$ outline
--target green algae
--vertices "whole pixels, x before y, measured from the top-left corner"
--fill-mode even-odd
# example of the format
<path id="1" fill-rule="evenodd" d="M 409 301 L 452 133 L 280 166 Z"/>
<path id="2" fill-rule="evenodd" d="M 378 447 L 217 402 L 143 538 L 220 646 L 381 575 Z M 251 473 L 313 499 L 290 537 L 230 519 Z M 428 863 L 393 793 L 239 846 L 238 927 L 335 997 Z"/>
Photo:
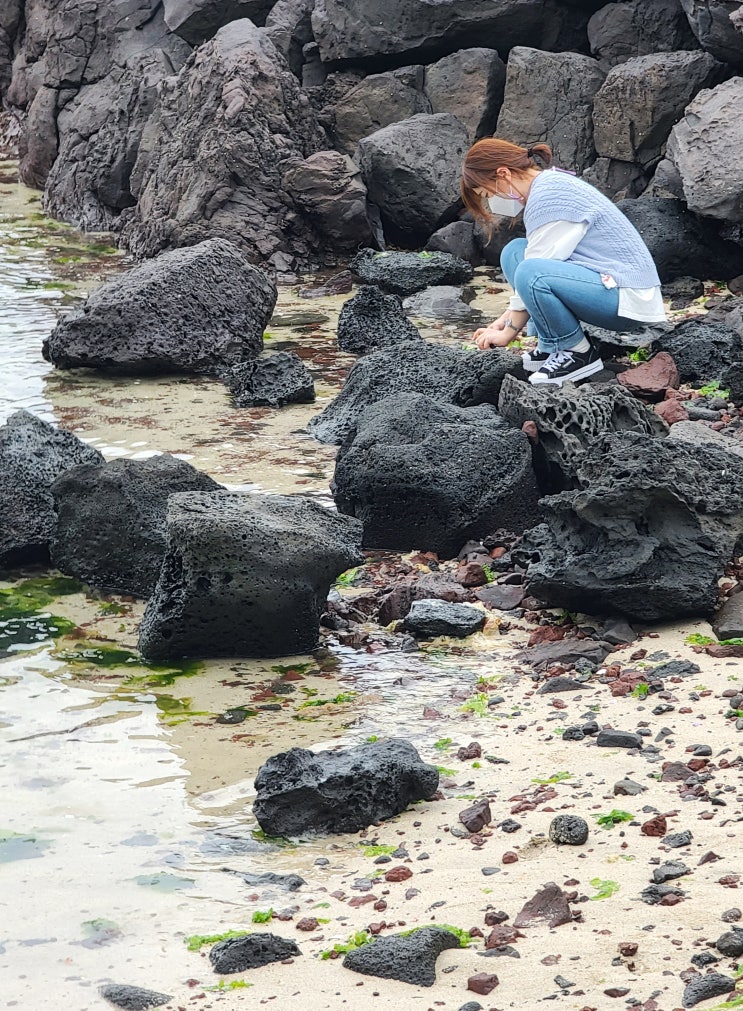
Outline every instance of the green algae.
<path id="1" fill-rule="evenodd" d="M 118 646 L 85 641 L 67 649 L 59 649 L 53 654 L 55 658 L 70 665 L 108 669 L 125 668 L 135 668 L 144 669 L 146 673 L 129 677 L 124 683 L 124 687 L 133 687 L 137 688 L 167 686 L 173 685 L 178 678 L 193 676 L 203 671 L 204 663 L 197 661 L 187 661 L 166 665 L 154 664 L 145 660 L 137 653 Z"/>
<path id="2" fill-rule="evenodd" d="M 0 589 L 0 618 L 26 617 L 42 610 L 60 597 L 82 592 L 84 588 L 83 584 L 73 578 L 65 576 L 56 576 L 52 577 L 38 577 L 25 580 L 12 587 Z"/>
<path id="3" fill-rule="evenodd" d="M 161 719 L 169 726 L 176 726 L 184 723 L 195 717 L 212 717 L 213 713 L 191 710 L 192 698 L 177 698 L 166 695 L 158 695 L 155 701 L 156 707 L 161 715 Z"/>
<path id="4" fill-rule="evenodd" d="M 250 931 L 230 930 L 220 934 L 210 935 L 194 935 L 184 938 L 184 943 L 186 944 L 189 951 L 198 951 L 203 947 L 209 944 L 214 944 L 224 940 L 248 936 Z"/>
<path id="5" fill-rule="evenodd" d="M 58 638 L 67 634 L 75 628 L 74 622 L 51 614 L 38 614 L 34 613 L 24 617 L 14 617 L 7 620 L 0 618 L 0 653 L 13 649 L 36 648 L 51 640 Z"/>

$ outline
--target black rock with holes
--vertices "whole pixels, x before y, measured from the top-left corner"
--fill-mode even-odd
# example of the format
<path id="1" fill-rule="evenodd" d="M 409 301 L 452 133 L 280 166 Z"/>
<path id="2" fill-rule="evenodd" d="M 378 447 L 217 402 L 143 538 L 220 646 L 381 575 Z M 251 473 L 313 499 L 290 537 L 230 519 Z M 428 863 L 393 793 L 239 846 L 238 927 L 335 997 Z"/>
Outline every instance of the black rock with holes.
<path id="1" fill-rule="evenodd" d="M 261 967 L 265 965 L 301 955 L 301 951 L 294 941 L 266 932 L 250 934 L 242 937 L 230 938 L 217 943 L 209 952 L 209 958 L 215 972 L 222 974 L 231 974 Z"/>
<path id="2" fill-rule="evenodd" d="M 100 466 L 88 465 L 75 467 L 63 474 L 52 486 L 57 516 L 56 528 L 50 544 L 50 554 L 54 565 L 62 572 L 104 589 L 147 598 L 155 588 L 165 552 L 165 521 L 168 499 L 171 494 L 193 491 L 220 491 L 222 486 L 186 462 L 164 453 L 146 460 L 116 459 Z"/>
<path id="3" fill-rule="evenodd" d="M 292 836 L 307 832 L 346 833 L 357 832 L 375 822 L 401 813 L 414 801 L 431 798 L 438 788 L 439 774 L 436 768 L 423 762 L 414 746 L 405 740 L 394 739 L 316 754 L 306 749 L 296 748 L 273 756 L 261 766 L 255 779 L 256 797 L 253 809 L 260 826 L 267 834 Z"/>
<path id="4" fill-rule="evenodd" d="M 363 285 L 353 297 L 345 302 L 339 314 L 337 330 L 338 349 L 353 354 L 360 354 L 408 341 L 421 339 L 417 328 L 407 317 L 398 296 L 384 293 L 376 285 Z"/>
<path id="5" fill-rule="evenodd" d="M 529 593 L 551 605 L 592 614 L 619 612 L 630 618 L 646 621 L 712 613 L 718 598 L 718 579 L 743 542 L 743 460 L 711 445 L 702 448 L 631 432 L 600 437 L 578 460 L 576 470 L 577 489 L 541 499 L 545 522 L 527 532 L 513 557 L 528 568 L 526 579 Z"/>
<path id="6" fill-rule="evenodd" d="M 299 497 L 230 493 L 193 492 L 170 496 L 167 514 L 167 547 L 160 577 L 141 624 L 139 646 L 143 655 L 151 660 L 226 656 L 271 657 L 308 652 L 316 647 L 319 637 L 319 623 L 331 583 L 344 571 L 360 562 L 361 525 L 358 521 L 332 513 L 313 501 Z"/>
<path id="7" fill-rule="evenodd" d="M 213 239 L 185 248 L 169 251 L 105 282 L 90 295 L 81 309 L 62 319 L 43 346 L 44 356 L 58 368 L 87 367 L 128 374 L 196 373 L 219 374 L 231 366 L 255 357 L 263 348 L 263 332 L 277 300 L 277 287 L 266 274 L 248 262 L 237 247 L 223 239 Z"/>
<path id="8" fill-rule="evenodd" d="M 0 568 L 47 561 L 49 544 L 56 521 L 51 487 L 54 481 L 70 468 L 83 464 L 96 468 L 105 462 L 99 451 L 85 444 L 73 434 L 58 429 L 24 410 L 13 413 L 0 431 Z"/>
<path id="9" fill-rule="evenodd" d="M 388 979 L 393 979 L 419 986 L 432 986 L 436 980 L 435 966 L 438 956 L 445 950 L 459 947 L 459 938 L 444 927 L 429 926 L 418 929 L 407 935 L 396 935 L 380 938 L 346 954 L 343 963 L 344 967 L 363 974 Z"/>

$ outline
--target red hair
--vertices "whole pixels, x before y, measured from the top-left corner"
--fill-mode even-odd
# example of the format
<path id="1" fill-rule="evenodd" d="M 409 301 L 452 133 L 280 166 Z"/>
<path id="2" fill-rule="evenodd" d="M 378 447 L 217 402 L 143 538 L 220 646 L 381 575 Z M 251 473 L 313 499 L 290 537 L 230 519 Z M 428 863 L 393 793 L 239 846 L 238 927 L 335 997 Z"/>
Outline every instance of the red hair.
<path id="1" fill-rule="evenodd" d="M 516 172 L 523 172 L 535 168 L 540 169 L 551 166 L 552 160 L 552 152 L 549 146 L 541 143 L 525 148 L 505 140 L 493 137 L 480 139 L 469 150 L 464 159 L 460 186 L 461 196 L 465 206 L 475 219 L 485 224 L 488 231 L 492 230 L 492 216 L 486 208 L 482 197 L 474 192 L 478 188 L 492 189 L 499 168 L 504 167 Z M 535 161 L 535 154 L 540 162 Z"/>

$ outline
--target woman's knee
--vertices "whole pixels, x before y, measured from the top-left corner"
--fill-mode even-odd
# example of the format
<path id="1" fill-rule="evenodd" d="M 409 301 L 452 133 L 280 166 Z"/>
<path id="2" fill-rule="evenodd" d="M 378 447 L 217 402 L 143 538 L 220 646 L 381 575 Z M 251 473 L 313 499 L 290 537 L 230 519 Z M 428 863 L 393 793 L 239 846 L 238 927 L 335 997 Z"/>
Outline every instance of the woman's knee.
<path id="1" fill-rule="evenodd" d="M 502 250 L 500 256 L 500 266 L 507 279 L 512 283 L 512 278 L 523 259 L 527 243 L 526 238 L 517 238 L 510 241 Z"/>
<path id="2" fill-rule="evenodd" d="M 538 258 L 523 259 L 515 269 L 513 282 L 514 286 L 524 286 L 532 284 L 545 274 L 545 269 L 548 269 L 551 261 Z"/>

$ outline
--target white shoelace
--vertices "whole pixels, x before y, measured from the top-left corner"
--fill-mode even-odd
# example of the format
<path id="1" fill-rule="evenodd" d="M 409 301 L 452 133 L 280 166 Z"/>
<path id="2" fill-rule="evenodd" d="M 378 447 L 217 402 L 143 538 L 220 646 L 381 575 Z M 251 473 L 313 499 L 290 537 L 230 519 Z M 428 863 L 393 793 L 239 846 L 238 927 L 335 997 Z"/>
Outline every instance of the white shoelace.
<path id="1" fill-rule="evenodd" d="M 551 372 L 556 371 L 564 365 L 573 363 L 573 354 L 569 351 L 560 350 L 553 352 L 541 367 L 540 371 Z"/>

